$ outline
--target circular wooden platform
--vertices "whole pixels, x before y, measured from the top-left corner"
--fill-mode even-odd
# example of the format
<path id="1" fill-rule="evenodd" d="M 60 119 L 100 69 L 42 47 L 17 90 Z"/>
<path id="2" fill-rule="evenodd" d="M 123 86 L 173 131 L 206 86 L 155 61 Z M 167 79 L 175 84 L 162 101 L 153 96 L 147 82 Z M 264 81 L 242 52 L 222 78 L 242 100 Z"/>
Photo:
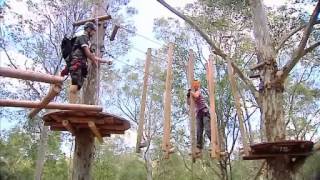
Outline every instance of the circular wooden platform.
<path id="1" fill-rule="evenodd" d="M 43 116 L 44 125 L 49 126 L 51 130 L 56 131 L 70 131 L 74 135 L 77 131 L 81 131 L 81 129 L 91 129 L 97 138 L 100 134 L 101 137 L 109 136 L 112 134 L 124 134 L 124 132 L 130 128 L 130 123 L 125 119 L 118 116 L 107 113 L 100 112 L 86 111 L 81 111 L 64 110 L 60 111 L 56 111 L 48 113 Z"/>
<path id="2" fill-rule="evenodd" d="M 251 145 L 251 150 L 250 155 L 246 156 L 243 157 L 244 160 L 248 160 L 263 159 L 273 158 L 279 156 L 288 156 L 293 158 L 296 157 L 306 157 L 311 153 L 314 143 L 310 141 L 299 141 L 287 140 L 289 141 L 284 141 L 265 143 L 261 143 L 253 145 Z"/>

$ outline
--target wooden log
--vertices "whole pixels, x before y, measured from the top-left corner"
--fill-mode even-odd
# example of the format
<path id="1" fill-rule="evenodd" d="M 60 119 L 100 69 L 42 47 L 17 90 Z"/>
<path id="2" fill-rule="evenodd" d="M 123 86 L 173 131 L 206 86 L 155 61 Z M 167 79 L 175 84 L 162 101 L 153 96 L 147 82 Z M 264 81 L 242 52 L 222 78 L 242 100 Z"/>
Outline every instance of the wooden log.
<path id="1" fill-rule="evenodd" d="M 91 18 L 84 20 L 78 21 L 74 23 L 73 22 L 73 26 L 79 26 L 85 24 L 87 22 L 95 22 L 96 19 L 98 19 L 98 21 L 103 21 L 112 19 L 111 15 L 102 15 L 104 16 L 100 16 L 96 18 Z"/>
<path id="2" fill-rule="evenodd" d="M 260 78 L 260 74 L 253 74 L 248 77 L 250 78 Z"/>
<path id="3" fill-rule="evenodd" d="M 0 76 L 14 78 L 25 80 L 28 80 L 42 82 L 53 84 L 62 83 L 64 80 L 64 78 L 60 76 L 48 75 L 49 74 L 40 73 L 32 71 L 26 70 L 17 69 L 2 67 L 0 67 Z"/>
<path id="4" fill-rule="evenodd" d="M 207 65 L 207 78 L 209 94 L 210 104 L 210 115 L 211 121 L 210 119 L 211 129 L 211 143 L 212 147 L 211 156 L 213 158 L 220 159 L 220 147 L 219 142 L 217 120 L 217 116 L 215 110 L 215 74 L 213 66 L 214 62 L 213 64 L 214 58 L 213 60 L 213 55 L 210 55 L 209 58 Z"/>
<path id="5" fill-rule="evenodd" d="M 102 130 L 101 128 L 100 133 L 102 137 L 105 137 L 108 133 L 108 135 L 113 134 L 123 134 L 126 132 L 123 130 Z M 65 127 L 61 126 L 50 126 L 50 130 L 55 131 L 68 131 Z M 79 128 L 81 132 L 82 131 L 88 129 L 89 129 L 89 127 L 87 128 Z M 74 127 L 75 129 L 77 128 L 75 127 Z M 90 131 L 92 132 L 91 129 Z"/>
<path id="6" fill-rule="evenodd" d="M 89 120 L 88 125 L 89 127 L 95 136 L 96 136 L 100 143 L 103 143 L 103 140 L 101 135 L 97 127 L 94 122 L 90 121 Z"/>
<path id="7" fill-rule="evenodd" d="M 72 135 L 75 135 L 75 131 L 73 127 L 72 127 L 70 122 L 68 120 L 64 120 L 63 119 L 62 124 Z"/>
<path id="8" fill-rule="evenodd" d="M 110 125 L 109 126 L 99 125 L 95 123 L 95 124 L 100 130 L 101 131 L 115 130 L 116 131 L 123 131 L 127 129 L 122 126 Z M 49 126 L 58 127 L 56 128 L 62 127 L 60 128 L 64 127 L 63 122 L 66 121 L 71 122 L 67 120 L 63 120 L 60 122 L 45 122 L 44 124 L 45 126 Z M 88 121 L 86 124 L 82 123 L 83 124 L 76 124 L 72 123 L 72 125 L 74 128 L 75 129 L 89 128 Z"/>
<path id="9" fill-rule="evenodd" d="M 145 121 L 144 117 L 145 113 L 146 97 L 147 91 L 147 87 L 149 72 L 149 68 L 151 61 L 151 48 L 148 48 L 147 53 L 146 61 L 145 65 L 144 76 L 143 88 L 141 102 L 139 119 L 139 123 L 137 133 L 136 151 L 136 153 L 140 153 L 140 145 L 143 133 L 144 125 L 144 121 Z"/>
<path id="10" fill-rule="evenodd" d="M 55 85 L 51 85 L 51 87 L 47 95 L 45 96 L 41 102 L 40 101 L 39 107 L 35 108 L 31 110 L 28 116 L 30 118 L 32 118 L 44 108 L 45 108 L 46 105 L 55 97 L 59 94 L 61 90 L 61 85 L 59 84 L 60 85 L 56 84 L 53 84 Z"/>
<path id="11" fill-rule="evenodd" d="M 113 30 L 110 37 L 110 41 L 113 41 L 114 40 L 119 28 L 121 27 L 119 25 L 115 25 L 113 28 Z"/>
<path id="12" fill-rule="evenodd" d="M 94 111 L 101 112 L 103 107 L 94 105 L 76 104 L 67 104 L 53 103 L 54 102 L 47 104 L 45 107 L 45 109 L 52 109 L 69 110 L 88 111 Z M 0 106 L 7 107 L 18 107 L 33 108 L 37 108 L 41 107 L 40 104 L 42 102 L 33 101 L 15 100 L 8 100 L 0 99 Z"/>
<path id="13" fill-rule="evenodd" d="M 190 118 L 190 128 L 191 146 L 191 150 L 192 158 L 193 162 L 195 162 L 196 156 L 196 151 L 195 153 L 196 147 L 195 128 L 195 103 L 191 95 L 190 96 L 189 114 Z M 194 59 L 195 59 L 193 50 L 191 48 L 189 51 L 188 71 L 188 79 L 189 87 L 192 88 L 192 83 L 194 80 Z"/>
<path id="14" fill-rule="evenodd" d="M 263 67 L 266 63 L 264 62 L 265 61 L 261 62 L 252 66 L 250 69 L 251 70 L 259 69 Z"/>
<path id="15" fill-rule="evenodd" d="M 172 99 L 171 95 L 172 83 L 172 68 L 173 54 L 173 50 L 174 46 L 171 42 L 169 45 L 167 61 L 167 71 L 165 88 L 165 92 L 164 111 L 164 130 L 163 139 L 162 148 L 165 152 L 165 158 L 168 159 L 169 157 L 171 146 L 170 141 L 171 117 L 171 103 Z"/>
<path id="16" fill-rule="evenodd" d="M 233 68 L 231 64 L 231 61 L 228 57 L 227 59 L 228 72 L 229 82 L 230 80 L 232 94 L 234 98 L 236 109 L 238 117 L 240 130 L 242 138 L 242 143 L 244 148 L 244 152 L 246 156 L 248 156 L 250 151 L 250 148 L 248 144 L 248 136 L 245 129 L 244 125 L 243 114 L 241 109 L 240 98 L 240 97 L 237 90 L 236 83 L 233 73 Z"/>

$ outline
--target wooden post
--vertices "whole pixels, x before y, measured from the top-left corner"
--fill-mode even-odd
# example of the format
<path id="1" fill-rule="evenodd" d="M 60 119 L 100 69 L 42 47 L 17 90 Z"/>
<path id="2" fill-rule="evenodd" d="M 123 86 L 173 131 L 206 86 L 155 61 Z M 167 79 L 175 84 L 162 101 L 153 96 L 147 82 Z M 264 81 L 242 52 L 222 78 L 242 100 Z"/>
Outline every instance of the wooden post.
<path id="1" fill-rule="evenodd" d="M 114 40 L 119 28 L 121 27 L 118 25 L 114 25 L 113 30 L 110 37 L 110 41 L 113 41 Z"/>
<path id="2" fill-rule="evenodd" d="M 214 158 L 220 159 L 220 147 L 218 134 L 217 117 L 215 110 L 215 74 L 213 65 L 214 63 L 213 62 L 214 60 L 212 55 L 210 55 L 207 64 L 207 80 L 209 93 L 210 105 L 210 115 L 211 121 L 210 119 L 211 129 L 211 142 L 212 148 L 211 153 L 211 157 Z"/>
<path id="3" fill-rule="evenodd" d="M 84 20 L 78 21 L 74 23 L 73 22 L 73 26 L 79 26 L 85 24 L 87 22 L 94 22 L 97 18 L 99 22 L 100 21 L 103 21 L 112 19 L 111 15 L 103 15 L 101 16 L 100 16 L 96 18 L 92 18 Z"/>
<path id="4" fill-rule="evenodd" d="M 10 68 L 0 67 L 0 76 L 14 78 L 25 80 L 29 80 L 34 81 L 43 82 L 52 84 L 61 83 L 64 81 L 64 78 L 60 76 L 56 76 L 42 73 L 34 72 L 35 71 L 16 69 Z"/>
<path id="5" fill-rule="evenodd" d="M 79 104 L 63 104 L 51 102 L 44 107 L 44 109 L 53 109 L 68 110 L 87 111 L 95 111 L 100 112 L 102 111 L 102 107 L 100 106 L 91 105 Z M 0 99 L 0 106 L 5 107 L 18 107 L 33 108 L 37 108 L 41 107 L 41 102 L 34 101 L 16 100 L 6 100 Z"/>
<path id="6" fill-rule="evenodd" d="M 190 130 L 191 144 L 192 158 L 193 162 L 195 162 L 196 156 L 195 152 L 196 146 L 195 129 L 195 104 L 193 99 L 190 94 L 189 117 L 190 115 Z M 192 83 L 194 80 L 194 59 L 195 59 L 193 50 L 191 48 L 189 51 L 188 72 L 188 79 L 189 87 L 192 88 Z"/>
<path id="7" fill-rule="evenodd" d="M 30 118 L 32 118 L 43 109 L 44 109 L 47 104 L 55 97 L 59 94 L 61 90 L 61 86 L 63 85 L 60 84 L 54 84 L 53 86 L 52 84 L 48 93 L 43 99 L 40 103 L 38 108 L 35 108 L 31 110 L 28 116 Z"/>
<path id="8" fill-rule="evenodd" d="M 171 119 L 171 104 L 172 98 L 171 94 L 172 84 L 172 68 L 173 54 L 173 50 L 174 46 L 171 42 L 169 45 L 168 53 L 167 72 L 166 79 L 165 92 L 164 111 L 164 128 L 163 141 L 162 148 L 164 152 L 165 150 L 165 158 L 169 158 L 170 151 L 171 147 L 170 139 Z"/>
<path id="9" fill-rule="evenodd" d="M 103 140 L 101 134 L 96 126 L 94 122 L 90 121 L 89 123 L 88 121 L 88 125 L 91 130 L 95 136 L 96 136 L 100 143 L 103 143 Z"/>
<path id="10" fill-rule="evenodd" d="M 145 109 L 146 101 L 147 87 L 149 72 L 149 68 L 151 61 L 151 48 L 148 48 L 147 53 L 146 61 L 145 65 L 144 76 L 143 88 L 141 102 L 140 110 L 139 123 L 137 133 L 136 151 L 136 153 L 140 153 L 140 148 L 143 132 L 144 125 Z"/>
<path id="11" fill-rule="evenodd" d="M 249 155 L 250 147 L 249 149 L 248 143 L 248 139 L 246 131 L 244 125 L 242 110 L 241 111 L 240 97 L 237 90 L 236 83 L 234 76 L 233 69 L 231 64 L 231 60 L 228 58 L 227 57 L 228 75 L 231 86 L 231 89 L 234 99 L 237 113 L 238 117 L 240 130 L 242 139 L 242 143 L 244 148 L 244 153 L 246 156 Z"/>
<path id="12" fill-rule="evenodd" d="M 63 119 L 62 124 L 72 135 L 75 135 L 75 131 L 74 128 L 73 128 L 68 120 L 64 120 Z"/>
<path id="13" fill-rule="evenodd" d="M 72 179 L 76 180 L 82 179 L 87 180 L 91 179 L 90 171 L 91 173 L 92 162 L 94 158 L 94 135 L 90 129 L 84 129 L 86 130 L 76 131 L 75 134 L 75 149 L 73 158 L 73 168 Z M 88 74 L 85 82 L 83 86 L 82 91 L 81 103 L 85 104 L 94 105 L 98 104 L 99 100 L 99 80 L 100 82 L 99 75 L 100 72 L 98 67 L 93 65 L 89 62 L 88 69 Z M 92 49 L 97 57 L 102 57 L 104 48 L 105 28 L 104 23 L 102 20 L 100 24 L 97 28 L 97 33 L 91 40 L 93 48 Z M 104 7 L 108 4 L 108 0 L 95 0 L 96 3 L 93 8 L 93 20 L 100 16 L 105 15 Z"/>

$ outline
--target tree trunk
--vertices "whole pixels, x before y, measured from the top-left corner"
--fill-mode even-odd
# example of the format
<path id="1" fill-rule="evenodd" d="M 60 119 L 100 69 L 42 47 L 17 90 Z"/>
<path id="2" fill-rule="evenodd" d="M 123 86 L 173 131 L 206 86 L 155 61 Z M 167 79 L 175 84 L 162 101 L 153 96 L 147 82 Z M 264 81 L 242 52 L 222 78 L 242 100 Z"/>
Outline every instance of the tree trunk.
<path id="1" fill-rule="evenodd" d="M 73 161 L 73 170 L 72 179 L 75 180 L 87 180 L 91 179 L 90 173 L 92 162 L 94 158 L 94 137 L 90 129 L 80 131 L 76 132 L 75 141 L 75 147 Z"/>
<path id="2" fill-rule="evenodd" d="M 251 0 L 250 3 L 251 9 L 253 16 L 253 23 L 254 31 L 257 53 L 258 63 L 264 62 L 264 65 L 259 69 L 260 79 L 260 85 L 259 90 L 261 108 L 260 108 L 262 119 L 264 125 L 266 138 L 268 142 L 280 141 L 285 139 L 285 126 L 284 115 L 283 86 L 283 82 L 277 81 L 278 77 L 278 68 L 275 60 L 276 56 L 273 44 L 271 40 L 266 13 L 261 0 Z M 272 160 L 267 160 L 268 171 L 267 173 L 268 179 L 284 179 L 289 180 L 293 178 L 294 173 L 290 167 L 290 160 L 284 157 L 280 157 Z"/>
<path id="3" fill-rule="evenodd" d="M 91 178 L 90 171 L 91 173 L 92 162 L 94 158 L 94 136 L 90 129 L 85 130 L 77 131 L 75 137 L 75 147 L 73 165 L 73 169 L 72 180 L 90 180 Z M 99 66 L 94 66 L 89 62 L 88 75 L 86 80 L 83 86 L 82 97 L 80 102 L 84 104 L 97 105 L 99 98 L 100 80 L 99 71 L 100 73 Z M 102 57 L 104 49 L 104 44 L 105 30 L 104 23 L 100 22 L 95 36 L 91 38 L 92 44 L 92 49 L 97 57 Z M 106 14 L 104 9 L 108 1 L 101 0 L 97 0 L 93 8 L 93 16 L 96 17 Z"/>
<path id="4" fill-rule="evenodd" d="M 41 180 L 42 173 L 45 161 L 45 157 L 47 149 L 48 135 L 48 127 L 43 125 L 42 121 L 41 124 L 41 130 L 40 139 L 37 156 L 35 172 L 35 180 Z"/>

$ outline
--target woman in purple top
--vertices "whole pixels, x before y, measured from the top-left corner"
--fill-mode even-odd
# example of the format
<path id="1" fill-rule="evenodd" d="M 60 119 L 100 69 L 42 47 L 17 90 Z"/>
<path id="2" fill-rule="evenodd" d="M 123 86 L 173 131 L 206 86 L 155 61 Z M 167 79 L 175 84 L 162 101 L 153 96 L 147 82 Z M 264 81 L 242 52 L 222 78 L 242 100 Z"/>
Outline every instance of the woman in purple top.
<path id="1" fill-rule="evenodd" d="M 191 95 L 195 103 L 196 117 L 196 125 L 197 143 L 197 147 L 196 152 L 197 154 L 201 153 L 203 146 L 203 131 L 205 128 L 205 133 L 208 137 L 211 142 L 211 136 L 210 119 L 210 115 L 208 107 L 205 100 L 200 91 L 200 81 L 196 80 L 194 80 L 192 84 L 192 90 L 190 89 L 188 90 L 187 97 L 187 102 L 189 106 L 190 104 L 190 95 Z"/>

